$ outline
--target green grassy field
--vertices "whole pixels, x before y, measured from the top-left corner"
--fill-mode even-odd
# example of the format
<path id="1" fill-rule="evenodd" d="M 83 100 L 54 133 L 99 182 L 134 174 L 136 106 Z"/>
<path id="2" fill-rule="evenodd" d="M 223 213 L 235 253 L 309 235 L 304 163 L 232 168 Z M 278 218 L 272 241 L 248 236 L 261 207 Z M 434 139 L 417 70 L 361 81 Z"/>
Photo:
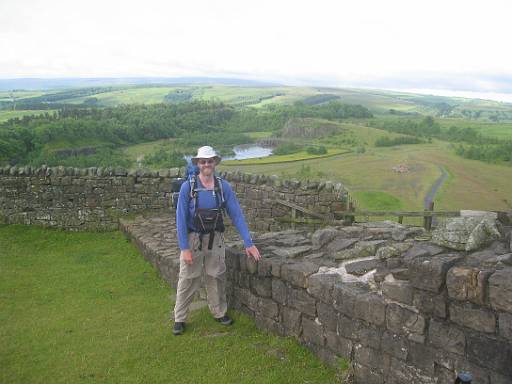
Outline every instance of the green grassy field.
<path id="1" fill-rule="evenodd" d="M 475 121 L 464 119 L 451 119 L 445 118 L 437 120 L 440 122 L 442 128 L 447 129 L 453 126 L 461 128 L 466 128 L 464 127 L 472 128 L 476 130 L 481 134 L 485 136 L 498 138 L 499 139 L 503 139 L 512 140 L 512 123 L 495 123 Z"/>
<path id="2" fill-rule="evenodd" d="M 24 116 L 39 115 L 46 113 L 52 114 L 55 110 L 24 110 L 16 111 L 0 110 L 0 123 L 4 121 L 6 121 L 13 118 L 20 118 Z"/>
<path id="3" fill-rule="evenodd" d="M 446 143 L 435 141 L 431 144 L 409 145 L 385 148 L 368 147 L 365 153 L 352 153 L 324 159 L 314 159 L 307 162 L 308 172 L 303 171 L 304 163 L 299 162 L 267 165 L 249 165 L 241 167 L 223 167 L 230 170 L 238 169 L 245 172 L 281 175 L 287 177 L 296 177 L 300 179 L 323 180 L 328 179 L 341 181 L 353 193 L 361 208 L 385 210 L 388 203 L 381 205 L 371 199 L 361 197 L 360 192 L 385 192 L 387 201 L 392 198 L 396 207 L 400 206 L 403 210 L 422 210 L 424 197 L 440 174 L 438 165 L 444 166 L 451 176 L 435 197 L 436 208 L 446 210 L 470 209 L 510 210 L 512 206 L 512 167 L 496 165 L 462 158 L 451 152 Z M 406 165 L 409 171 L 405 173 L 396 173 L 392 168 L 402 164 Z"/>
<path id="4" fill-rule="evenodd" d="M 104 106 L 113 106 L 121 104 L 145 103 L 143 104 L 162 103 L 166 95 L 180 87 L 150 87 L 146 88 L 140 87 L 127 87 L 122 89 L 116 90 L 110 92 L 100 93 L 93 95 L 62 100 L 62 103 L 82 104 L 87 99 L 93 97 L 98 99 L 98 103 Z"/>
<path id="5" fill-rule="evenodd" d="M 173 142 L 173 139 L 164 139 L 160 140 L 133 145 L 127 146 L 123 148 L 123 153 L 127 155 L 131 160 L 135 161 L 138 159 L 142 159 L 145 155 L 156 152 L 159 148 Z"/>
<path id="6" fill-rule="evenodd" d="M 341 382 L 335 370 L 320 363 L 316 357 L 292 339 L 275 337 L 256 329 L 253 321 L 243 314 L 231 312 L 236 324 L 227 328 L 214 321 L 206 308 L 192 312 L 186 334 L 178 337 L 172 336 L 169 318 L 171 289 L 163 282 L 130 242 L 120 232 L 100 233 L 74 233 L 32 226 L 0 225 L 0 367 L 0 383 L 36 383 L 284 383 L 332 383 Z"/>

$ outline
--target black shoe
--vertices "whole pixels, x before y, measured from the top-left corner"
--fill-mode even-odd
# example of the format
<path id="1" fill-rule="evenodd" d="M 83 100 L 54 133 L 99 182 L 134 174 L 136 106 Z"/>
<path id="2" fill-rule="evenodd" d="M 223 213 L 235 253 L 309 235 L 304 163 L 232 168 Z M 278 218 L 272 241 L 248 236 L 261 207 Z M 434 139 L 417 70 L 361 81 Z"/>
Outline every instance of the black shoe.
<path id="1" fill-rule="evenodd" d="M 174 335 L 179 335 L 183 334 L 183 333 L 185 329 L 185 323 L 183 322 L 175 322 L 173 329 L 173 331 L 172 331 Z"/>
<path id="2" fill-rule="evenodd" d="M 220 318 L 216 318 L 216 321 L 220 322 L 223 325 L 227 325 L 225 326 L 231 325 L 233 324 L 233 320 L 226 315 L 224 315 L 224 316 Z"/>

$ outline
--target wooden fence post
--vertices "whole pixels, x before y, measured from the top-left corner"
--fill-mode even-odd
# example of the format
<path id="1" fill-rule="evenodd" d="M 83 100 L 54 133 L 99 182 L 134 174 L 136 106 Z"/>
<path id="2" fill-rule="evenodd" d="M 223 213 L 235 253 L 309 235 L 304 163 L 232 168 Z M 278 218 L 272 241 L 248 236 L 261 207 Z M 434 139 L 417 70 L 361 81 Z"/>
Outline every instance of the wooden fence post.
<path id="1" fill-rule="evenodd" d="M 352 201 L 350 201 L 349 204 L 349 212 L 355 212 L 355 208 L 354 205 Z M 349 216 L 349 225 L 352 225 L 355 221 L 355 216 Z"/>
<path id="2" fill-rule="evenodd" d="M 431 201 L 429 205 L 429 209 L 432 213 L 428 220 L 428 228 L 425 228 L 430 231 L 432 227 L 433 216 L 434 206 L 434 201 Z"/>

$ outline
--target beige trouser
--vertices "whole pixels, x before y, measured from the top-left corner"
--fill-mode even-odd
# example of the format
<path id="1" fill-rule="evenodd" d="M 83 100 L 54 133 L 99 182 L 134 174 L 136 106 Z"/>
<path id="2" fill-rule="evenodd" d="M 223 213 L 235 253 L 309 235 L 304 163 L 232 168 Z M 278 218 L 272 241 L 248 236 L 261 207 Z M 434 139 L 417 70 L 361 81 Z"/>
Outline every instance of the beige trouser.
<path id="1" fill-rule="evenodd" d="M 192 252 L 193 262 L 190 266 L 180 259 L 180 267 L 175 308 L 174 311 L 175 322 L 185 322 L 189 311 L 189 306 L 201 284 L 201 275 L 204 267 L 205 273 L 205 281 L 208 307 L 215 318 L 219 318 L 225 315 L 227 310 L 227 305 L 225 287 L 226 270 L 225 257 L 225 246 L 223 233 L 219 232 L 215 233 L 212 249 L 208 251 L 209 234 L 203 235 L 201 251 L 200 249 L 200 237 L 198 233 L 192 232 L 188 234 L 189 245 Z"/>

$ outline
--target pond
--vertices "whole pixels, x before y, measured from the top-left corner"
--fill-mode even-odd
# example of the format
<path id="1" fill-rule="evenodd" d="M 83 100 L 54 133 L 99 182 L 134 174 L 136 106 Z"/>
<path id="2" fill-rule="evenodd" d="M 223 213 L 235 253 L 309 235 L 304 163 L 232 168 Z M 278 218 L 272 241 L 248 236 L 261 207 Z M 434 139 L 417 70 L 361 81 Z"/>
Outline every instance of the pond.
<path id="1" fill-rule="evenodd" d="M 223 160 L 239 160 L 255 158 L 266 157 L 270 156 L 272 153 L 272 148 L 267 147 L 263 147 L 259 145 L 249 144 L 243 144 L 245 145 L 240 145 L 233 148 L 235 155 L 233 156 L 229 156 L 223 157 Z"/>
<path id="2" fill-rule="evenodd" d="M 222 157 L 222 160 L 239 160 L 255 158 L 266 157 L 270 156 L 272 153 L 272 148 L 253 144 L 245 144 L 241 145 L 233 147 L 234 156 L 226 156 Z M 188 156 L 184 156 L 187 162 L 190 162 L 192 155 Z"/>

